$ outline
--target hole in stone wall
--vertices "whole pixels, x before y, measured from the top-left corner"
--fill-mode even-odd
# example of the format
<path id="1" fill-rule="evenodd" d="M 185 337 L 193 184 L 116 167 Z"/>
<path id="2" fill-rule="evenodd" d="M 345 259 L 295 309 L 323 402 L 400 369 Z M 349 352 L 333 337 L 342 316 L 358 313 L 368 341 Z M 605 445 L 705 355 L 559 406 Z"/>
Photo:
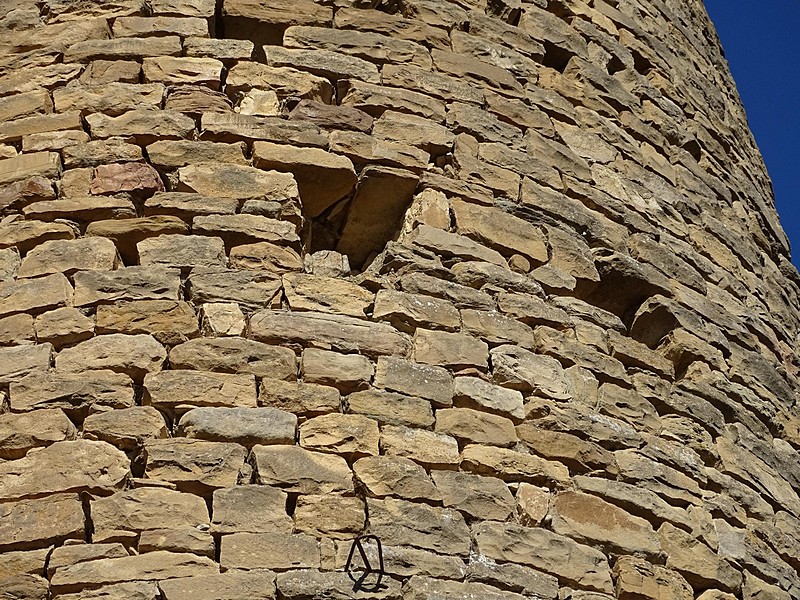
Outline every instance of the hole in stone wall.
<path id="1" fill-rule="evenodd" d="M 347 256 L 353 269 L 362 270 L 381 252 L 389 241 L 395 239 L 399 233 L 405 213 L 409 206 L 418 183 L 418 176 L 412 172 L 394 168 L 378 166 L 370 166 L 363 169 L 351 201 L 333 207 L 323 220 L 312 221 L 312 233 L 311 248 L 315 250 L 334 249 Z M 314 242 L 314 235 L 323 237 L 323 241 Z M 330 229 L 324 230 L 326 224 Z"/>
<path id="2" fill-rule="evenodd" d="M 547 67 L 551 68 L 563 73 L 573 55 L 567 50 L 547 41 L 544 41 L 545 54 L 542 60 L 542 64 Z"/>

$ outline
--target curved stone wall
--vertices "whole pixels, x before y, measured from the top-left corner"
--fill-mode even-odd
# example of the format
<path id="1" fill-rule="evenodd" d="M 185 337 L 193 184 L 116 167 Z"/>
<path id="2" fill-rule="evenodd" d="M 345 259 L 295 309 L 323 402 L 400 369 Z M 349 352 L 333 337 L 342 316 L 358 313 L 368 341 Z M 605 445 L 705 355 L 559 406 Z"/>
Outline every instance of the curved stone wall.
<path id="1" fill-rule="evenodd" d="M 712 27 L 698 0 L 3 0 L 0 29 L 0 598 L 77 600 L 442 599 L 800 599 L 800 421 L 797 404 L 798 277 L 774 209 L 771 187 Z M 354 537 L 370 533 L 381 540 L 385 574 L 377 588 L 375 572 L 356 586 L 344 570 Z M 377 564 L 375 539 L 363 542 L 369 562 Z M 355 553 L 353 579 L 364 565 Z"/>

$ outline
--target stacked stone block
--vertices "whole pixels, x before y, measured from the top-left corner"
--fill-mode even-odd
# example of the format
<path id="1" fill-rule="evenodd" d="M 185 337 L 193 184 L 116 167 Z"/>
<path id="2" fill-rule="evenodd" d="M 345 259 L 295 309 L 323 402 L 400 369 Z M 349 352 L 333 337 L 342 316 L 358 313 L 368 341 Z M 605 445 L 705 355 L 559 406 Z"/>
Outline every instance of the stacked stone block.
<path id="1" fill-rule="evenodd" d="M 109 0 L 10 0 L 2 4 L 0 72 L 0 598 L 43 600 L 576 599 L 800 599 L 799 279 L 774 209 L 771 187 L 715 35 L 700 0 Z M 386 574 L 379 589 L 356 589 L 344 569 L 353 538 L 367 532 L 382 540 Z"/>

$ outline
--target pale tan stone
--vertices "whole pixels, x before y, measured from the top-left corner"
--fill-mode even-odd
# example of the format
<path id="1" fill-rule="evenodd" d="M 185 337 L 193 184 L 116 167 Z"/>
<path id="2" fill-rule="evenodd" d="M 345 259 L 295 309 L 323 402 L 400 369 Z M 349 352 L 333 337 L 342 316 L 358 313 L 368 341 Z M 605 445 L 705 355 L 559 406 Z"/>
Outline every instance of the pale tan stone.
<path id="1" fill-rule="evenodd" d="M 129 475 L 129 459 L 120 451 L 107 443 L 82 440 L 57 442 L 43 449 L 17 460 L 0 463 L 0 498 L 5 500 L 39 496 L 49 493 L 73 492 L 88 491 L 92 493 L 108 493 L 123 486 Z"/>
<path id="2" fill-rule="evenodd" d="M 189 528 L 208 523 L 208 514 L 204 501 L 200 497 L 171 490 L 155 488 L 139 488 L 123 492 L 119 492 L 109 497 L 95 499 L 91 504 L 91 511 L 94 528 L 93 542 L 107 542 L 112 541 L 121 536 L 124 540 L 125 532 L 140 532 L 151 529 L 158 529 L 167 526 L 174 529 Z"/>
<path id="3" fill-rule="evenodd" d="M 460 512 L 391 498 L 379 499 L 367 498 L 367 504 L 371 531 L 389 545 L 406 545 L 452 555 L 466 556 L 469 552 L 470 544 L 470 533 Z"/>
<path id="4" fill-rule="evenodd" d="M 517 481 L 538 484 L 549 484 L 553 482 L 566 482 L 569 476 L 568 469 L 560 463 L 541 459 L 535 456 L 496 446 L 487 446 L 471 444 L 465 447 L 461 454 L 461 467 L 465 470 L 479 474 L 492 475 L 509 482 Z"/>
<path id="5" fill-rule="evenodd" d="M 144 57 L 143 62 L 143 75 L 146 82 L 151 83 L 162 83 L 166 85 L 183 85 L 200 84 L 207 85 L 213 89 L 219 89 L 223 65 L 220 61 L 210 58 L 194 58 L 161 56 L 159 57 Z"/>
<path id="6" fill-rule="evenodd" d="M 625 556 L 618 559 L 614 566 L 614 573 L 616 581 L 616 593 L 619 598 L 626 600 L 643 596 L 657 597 L 666 595 L 677 600 L 687 600 L 693 597 L 692 590 L 686 581 L 677 573 L 639 558 Z"/>
<path id="7" fill-rule="evenodd" d="M 136 380 L 142 380 L 147 373 L 160 371 L 167 356 L 166 349 L 151 336 L 143 334 L 130 335 L 116 333 L 94 337 L 75 346 L 61 350 L 56 357 L 56 366 L 59 370 L 77 372 L 92 370 L 110 370 L 126 374 Z"/>
<path id="8" fill-rule="evenodd" d="M 11 183 L 35 176 L 54 177 L 60 173 L 61 167 L 59 154 L 51 152 L 39 152 L 35 153 L 19 155 L 15 157 L 0 160 L 0 185 Z"/>
<path id="9" fill-rule="evenodd" d="M 70 275 L 79 270 L 98 270 L 107 271 L 114 270 L 120 266 L 120 260 L 116 247 L 112 241 L 102 238 L 82 238 L 75 240 L 54 240 L 45 242 L 30 251 L 23 260 L 18 271 L 18 277 L 37 277 L 59 272 Z"/>
<path id="10" fill-rule="evenodd" d="M 134 405 L 134 392 L 131 379 L 127 375 L 106 370 L 75 373 L 50 371 L 33 373 L 11 384 L 11 407 L 16 412 L 52 408 L 60 408 L 68 414 L 83 418 L 91 408 L 105 407 L 115 409 L 127 408 Z"/>
<path id="11" fill-rule="evenodd" d="M 165 600 L 216 600 L 240 598 L 246 598 L 250 600 L 274 600 L 276 596 L 275 583 L 275 575 L 269 571 L 261 572 L 248 572 L 230 571 L 225 573 L 209 575 L 201 575 L 158 582 L 159 586 Z"/>
<path id="12" fill-rule="evenodd" d="M 565 582 L 576 584 L 582 588 L 611 594 L 613 588 L 610 569 L 606 557 L 600 552 L 588 546 L 581 545 L 570 539 L 553 533 L 541 528 L 528 528 L 509 523 L 503 524 L 483 522 L 472 527 L 479 553 L 492 559 L 520 563 L 555 575 Z"/>
<path id="13" fill-rule="evenodd" d="M 36 372 L 48 371 L 52 363 L 53 348 L 50 343 L 14 346 L 6 347 L 0 347 L 0 384 L 8 384 L 18 381 L 26 376 Z"/>
<path id="14" fill-rule="evenodd" d="M 209 495 L 215 489 L 232 486 L 236 483 L 246 455 L 245 447 L 232 443 L 219 443 L 183 438 L 147 440 L 144 445 L 144 454 L 146 463 L 145 472 L 147 478 L 168 482 L 176 485 L 178 489 L 192 493 Z"/>
<path id="15" fill-rule="evenodd" d="M 21 550 L 44 547 L 69 539 L 82 539 L 85 524 L 82 504 L 77 494 L 55 494 L 46 498 L 25 500 L 0 504 L 0 531 L 3 541 L 0 547 L 4 551 L 10 548 Z"/>
<path id="16" fill-rule="evenodd" d="M 58 569 L 51 579 L 51 589 L 59 595 L 79 591 L 88 585 L 93 587 L 129 581 L 168 579 L 218 573 L 218 565 L 211 559 L 190 554 L 157 551 L 129 557 L 104 559 L 80 563 Z"/>
<path id="17" fill-rule="evenodd" d="M 125 451 L 137 450 L 145 439 L 160 439 L 167 438 L 169 434 L 164 417 L 156 410 L 149 406 L 134 406 L 129 408 L 105 411 L 89 415 L 83 422 L 83 435 L 84 439 L 105 441 Z"/>
<path id="18" fill-rule="evenodd" d="M 378 390 L 370 389 L 350 394 L 347 400 L 347 412 L 365 415 L 380 422 L 381 424 L 423 428 L 430 428 L 434 423 L 433 413 L 430 402 L 424 399 Z"/>
<path id="19" fill-rule="evenodd" d="M 266 485 L 238 485 L 234 487 L 215 490 L 213 494 L 213 518 L 212 523 L 215 531 L 225 534 L 240 532 L 258 533 L 273 532 L 288 534 L 293 531 L 294 524 L 292 518 L 286 513 L 287 493 Z"/>
<path id="20" fill-rule="evenodd" d="M 284 289 L 289 305 L 293 310 L 327 312 L 363 318 L 374 300 L 374 294 L 356 284 L 331 277 L 325 277 L 300 273 L 287 273 L 282 278 L 284 285 Z"/>
<path id="21" fill-rule="evenodd" d="M 61 410 L 52 410 L 39 410 L 17 414 L 9 413 L 0 415 L 0 458 L 7 460 L 22 458 L 30 449 L 44 447 L 56 442 L 76 439 L 76 428 Z"/>
<path id="22" fill-rule="evenodd" d="M 95 322 L 78 309 L 71 307 L 62 307 L 37 316 L 34 325 L 37 339 L 41 342 L 49 342 L 57 348 L 67 345 L 80 342 L 93 336 L 95 329 Z"/>
<path id="23" fill-rule="evenodd" d="M 261 484 L 276 486 L 287 491 L 312 494 L 322 494 L 334 492 L 353 492 L 352 474 L 345 460 L 339 456 L 310 451 L 294 446 L 255 446 L 252 451 L 250 461 L 254 468 L 256 481 Z"/>
<path id="24" fill-rule="evenodd" d="M 378 455 L 379 430 L 377 421 L 360 415 L 345 415 L 338 412 L 311 418 L 300 426 L 299 435 L 299 441 L 301 446 L 308 449 L 354 456 Z"/>
<path id="25" fill-rule="evenodd" d="M 436 411 L 436 422 L 435 431 L 451 435 L 463 443 L 482 444 L 509 447 L 516 443 L 517 437 L 513 422 L 506 417 L 467 408 L 443 408 Z"/>
<path id="26" fill-rule="evenodd" d="M 266 407 L 254 408 L 201 407 L 190 410 L 181 417 L 176 433 L 191 438 L 220 442 L 234 442 L 249 448 L 257 444 L 283 444 L 294 445 L 296 436 L 297 419 L 295 415 L 273 408 Z"/>
<path id="27" fill-rule="evenodd" d="M 220 373 L 247 373 L 262 377 L 295 381 L 297 373 L 297 362 L 295 354 L 290 349 L 266 344 L 242 338 L 215 338 L 214 339 L 202 338 L 189 341 L 174 347 L 170 352 L 169 358 L 172 368 L 203 371 L 212 371 Z M 191 379 L 192 375 L 189 370 L 175 376 Z"/>
<path id="28" fill-rule="evenodd" d="M 351 161 L 344 156 L 333 154 L 317 148 L 299 148 L 258 141 L 253 144 L 253 164 L 261 169 L 288 172 L 293 175 L 297 183 L 305 212 L 311 217 L 317 216 L 330 206 L 352 191 L 355 185 L 357 178 Z"/>
<path id="29" fill-rule="evenodd" d="M 326 495 L 304 495 L 299 498 L 294 515 L 296 531 L 316 536 L 323 536 L 344 539 L 348 539 L 358 534 L 363 530 L 366 517 L 364 501 L 359 498 L 330 494 Z"/>
<path id="30" fill-rule="evenodd" d="M 426 466 L 442 468 L 451 468 L 459 463 L 458 444 L 456 440 L 450 436 L 425 430 L 394 426 L 385 426 L 381 433 L 380 445 L 383 452 L 389 456 L 407 458 Z"/>
<path id="31" fill-rule="evenodd" d="M 320 549 L 318 540 L 310 535 L 300 534 L 266 533 L 235 533 L 222 538 L 220 558 L 220 564 L 227 569 L 253 570 L 260 569 L 277 569 L 320 568 Z"/>

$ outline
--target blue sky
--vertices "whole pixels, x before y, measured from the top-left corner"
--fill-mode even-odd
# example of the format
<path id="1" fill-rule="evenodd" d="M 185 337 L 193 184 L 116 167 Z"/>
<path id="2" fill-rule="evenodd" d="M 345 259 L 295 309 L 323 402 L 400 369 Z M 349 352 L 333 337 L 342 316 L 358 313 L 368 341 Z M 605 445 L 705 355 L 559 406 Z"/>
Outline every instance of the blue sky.
<path id="1" fill-rule="evenodd" d="M 775 189 L 776 203 L 782 224 L 791 241 L 793 261 L 796 266 L 800 266 L 800 0 L 704 0 L 707 10 L 716 28 L 748 116 L 749 123 L 764 158 Z"/>

